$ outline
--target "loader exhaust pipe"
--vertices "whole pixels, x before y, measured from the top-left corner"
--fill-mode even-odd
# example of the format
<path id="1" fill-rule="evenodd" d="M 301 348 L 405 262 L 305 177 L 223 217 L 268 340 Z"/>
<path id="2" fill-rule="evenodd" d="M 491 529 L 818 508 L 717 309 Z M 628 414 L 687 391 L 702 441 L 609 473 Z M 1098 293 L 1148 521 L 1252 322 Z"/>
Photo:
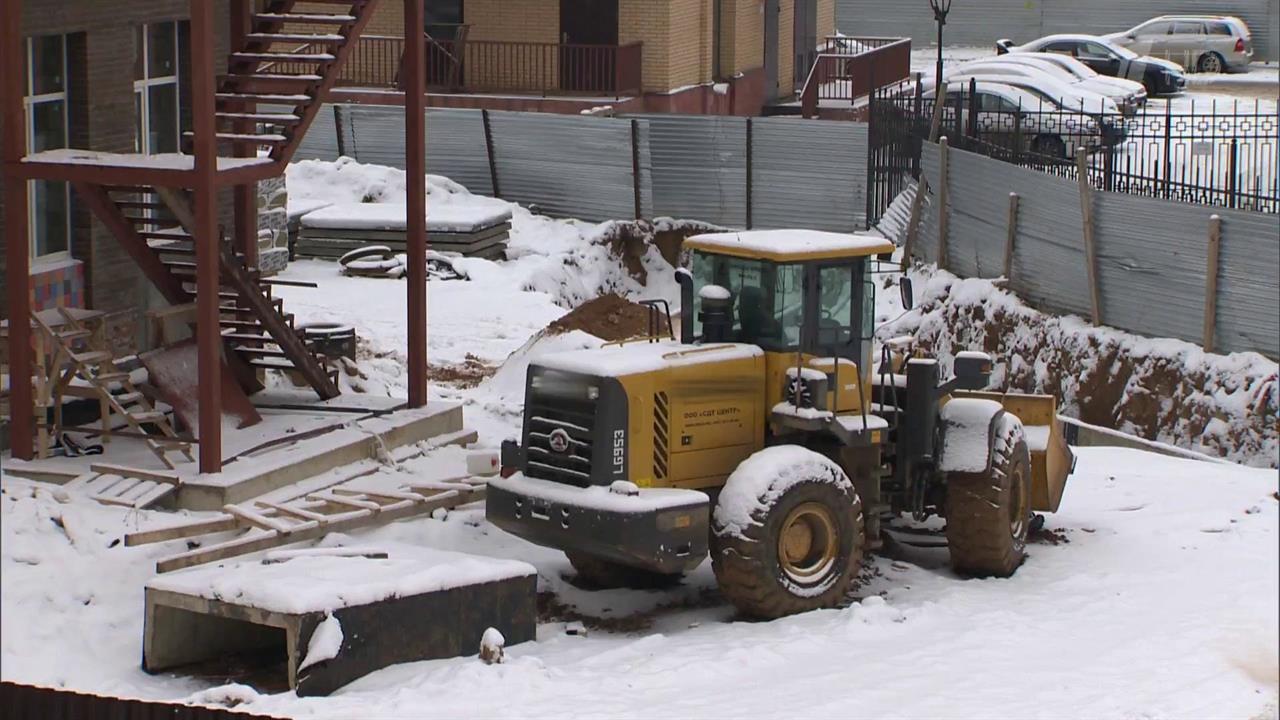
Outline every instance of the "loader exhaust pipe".
<path id="1" fill-rule="evenodd" d="M 699 298 L 701 302 L 701 309 L 698 314 L 698 318 L 701 322 L 703 327 L 703 341 L 708 343 L 729 342 L 733 324 L 732 307 L 732 297 L 729 290 L 719 285 L 706 285 L 699 292 Z"/>

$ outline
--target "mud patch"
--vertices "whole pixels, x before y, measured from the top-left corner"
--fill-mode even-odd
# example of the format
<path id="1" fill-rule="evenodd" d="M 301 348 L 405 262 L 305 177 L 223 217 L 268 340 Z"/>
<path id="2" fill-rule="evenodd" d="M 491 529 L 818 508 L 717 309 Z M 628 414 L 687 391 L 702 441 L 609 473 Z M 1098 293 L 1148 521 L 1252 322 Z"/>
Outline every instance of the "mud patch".
<path id="1" fill-rule="evenodd" d="M 428 365 L 428 377 L 429 381 L 445 383 L 461 388 L 472 388 L 495 373 L 498 367 L 488 365 L 472 354 L 467 353 L 462 364 L 450 364 Z"/>
<path id="2" fill-rule="evenodd" d="M 621 260 L 629 275 L 641 284 L 647 284 L 648 274 L 642 260 L 650 245 L 656 247 L 665 261 L 674 268 L 679 266 L 684 240 L 695 234 L 722 230 L 717 226 L 699 222 L 661 218 L 654 222 L 642 220 L 611 222 L 596 240 L 607 245 L 613 255 Z"/>
<path id="3" fill-rule="evenodd" d="M 553 335 L 580 330 L 606 341 L 619 341 L 647 335 L 649 324 L 649 309 L 615 294 L 608 293 L 585 303 L 548 325 L 546 334 Z M 661 321 L 665 331 L 665 315 Z"/>
<path id="4" fill-rule="evenodd" d="M 1067 534 L 1067 530 L 1060 528 L 1052 529 L 1042 526 L 1031 531 L 1028 535 L 1028 543 L 1051 545 L 1067 544 L 1071 542 Z"/>

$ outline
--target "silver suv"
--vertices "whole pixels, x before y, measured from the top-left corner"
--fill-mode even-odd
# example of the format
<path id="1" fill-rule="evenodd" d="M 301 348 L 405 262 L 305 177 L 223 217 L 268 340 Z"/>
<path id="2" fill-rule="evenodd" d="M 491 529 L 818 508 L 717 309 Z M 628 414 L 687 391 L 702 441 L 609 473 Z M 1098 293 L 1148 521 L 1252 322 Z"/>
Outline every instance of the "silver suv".
<path id="1" fill-rule="evenodd" d="M 1253 50 L 1249 29 L 1242 19 L 1230 16 L 1168 15 L 1152 19 L 1127 31 L 1106 36 L 1111 41 L 1141 55 L 1148 55 L 1177 62 L 1190 70 L 1205 72 L 1223 72 L 1245 69 L 1252 60 Z"/>

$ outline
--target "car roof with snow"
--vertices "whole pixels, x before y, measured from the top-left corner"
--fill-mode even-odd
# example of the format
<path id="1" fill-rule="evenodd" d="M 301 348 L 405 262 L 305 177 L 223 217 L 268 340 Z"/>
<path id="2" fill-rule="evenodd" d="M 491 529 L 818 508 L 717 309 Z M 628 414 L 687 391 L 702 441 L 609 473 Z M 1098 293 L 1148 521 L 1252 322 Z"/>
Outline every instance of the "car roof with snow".
<path id="1" fill-rule="evenodd" d="M 786 262 L 862 257 L 893 252 L 895 246 L 885 238 L 869 233 L 838 233 L 810 230 L 785 229 L 781 230 L 759 230 L 736 232 L 708 233 L 692 236 L 685 241 L 686 248 L 719 254 Z"/>

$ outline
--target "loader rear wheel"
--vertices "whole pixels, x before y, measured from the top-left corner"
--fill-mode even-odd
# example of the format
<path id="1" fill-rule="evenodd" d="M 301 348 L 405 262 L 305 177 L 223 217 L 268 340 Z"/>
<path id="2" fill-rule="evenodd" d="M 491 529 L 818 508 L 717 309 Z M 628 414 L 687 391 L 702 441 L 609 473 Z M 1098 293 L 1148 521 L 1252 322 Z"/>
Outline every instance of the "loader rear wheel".
<path id="1" fill-rule="evenodd" d="M 678 584 L 682 576 L 678 573 L 672 574 L 659 573 L 629 566 L 585 554 L 566 552 L 566 556 L 582 582 L 588 585 L 603 589 L 620 588 L 646 589 L 668 587 Z"/>
<path id="2" fill-rule="evenodd" d="M 1014 415 L 1003 413 L 996 421 L 990 467 L 985 473 L 950 473 L 947 478 L 946 511 L 946 532 L 953 570 L 964 575 L 1009 577 L 1025 559 L 1025 547 L 1031 521 L 1030 498 L 1030 456 L 1021 421 Z"/>
<path id="3" fill-rule="evenodd" d="M 711 537 L 713 569 L 723 595 L 744 614 L 766 619 L 837 605 L 846 594 L 861 567 L 865 547 L 863 510 L 856 490 L 840 467 L 822 455 L 799 447 L 768 448 L 744 462 L 729 480 L 718 500 Z M 750 473 L 753 459 L 776 450 L 786 450 L 799 461 L 781 469 L 776 478 L 762 478 L 734 487 L 740 472 Z M 771 468 L 769 462 L 756 467 Z M 744 515 L 742 508 L 753 508 Z"/>

